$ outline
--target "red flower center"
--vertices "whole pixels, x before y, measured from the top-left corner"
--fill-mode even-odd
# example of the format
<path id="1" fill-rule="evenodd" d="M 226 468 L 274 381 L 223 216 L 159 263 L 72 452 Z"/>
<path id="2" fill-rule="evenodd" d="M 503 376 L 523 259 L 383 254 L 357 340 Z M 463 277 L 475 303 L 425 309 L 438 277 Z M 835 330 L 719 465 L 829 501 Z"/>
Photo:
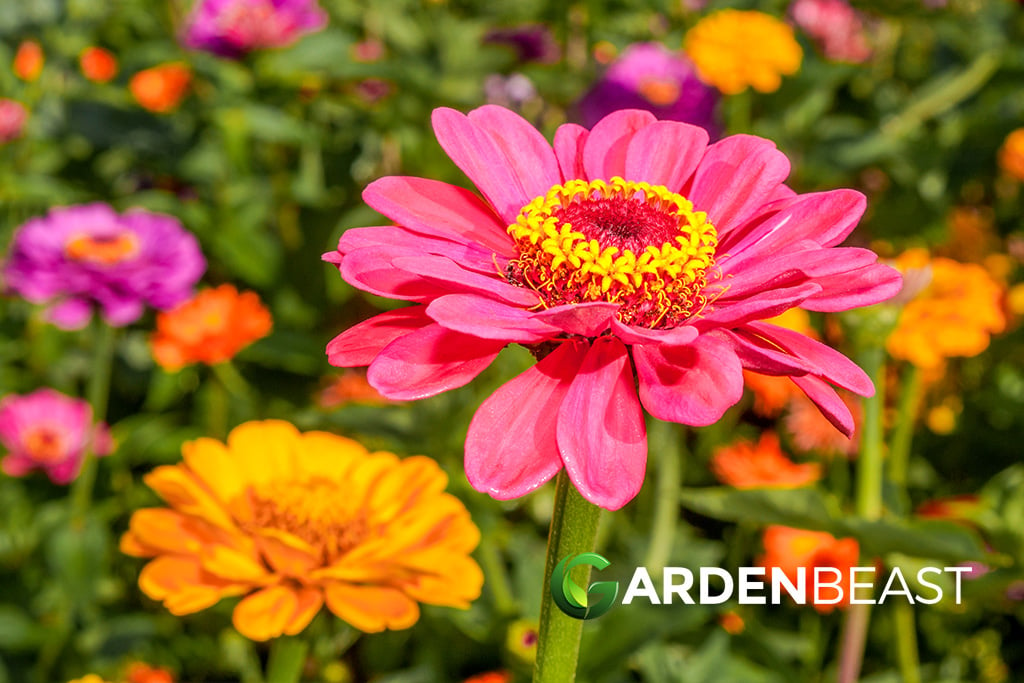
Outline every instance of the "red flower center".
<path id="1" fill-rule="evenodd" d="M 704 212 L 694 211 L 690 200 L 663 187 L 628 181 L 615 177 L 610 182 L 574 180 L 553 188 L 527 205 L 507 231 L 517 243 L 519 254 L 509 265 L 506 276 L 511 283 L 537 290 L 545 308 L 571 303 L 604 301 L 623 305 L 617 316 L 624 322 L 652 328 L 672 328 L 699 314 L 709 301 L 708 284 L 719 276 L 714 262 L 718 235 Z"/>

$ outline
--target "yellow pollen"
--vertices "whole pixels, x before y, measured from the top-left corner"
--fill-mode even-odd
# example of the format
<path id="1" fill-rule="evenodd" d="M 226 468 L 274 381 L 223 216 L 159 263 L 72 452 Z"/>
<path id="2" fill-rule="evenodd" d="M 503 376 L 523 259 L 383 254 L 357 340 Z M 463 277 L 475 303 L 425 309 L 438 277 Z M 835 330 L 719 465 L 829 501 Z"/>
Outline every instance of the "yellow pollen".
<path id="1" fill-rule="evenodd" d="M 108 265 L 112 265 L 126 260 L 134 256 L 138 250 L 138 242 L 135 236 L 129 232 L 110 237 L 100 237 L 89 235 L 74 235 L 65 246 L 65 252 L 68 257 L 74 260 Z"/>
<path id="2" fill-rule="evenodd" d="M 248 492 L 253 511 L 252 528 L 268 528 L 287 532 L 302 539 L 321 552 L 325 562 L 333 561 L 366 539 L 369 529 L 365 514 L 360 511 L 354 512 L 344 499 L 338 482 L 321 477 L 312 477 L 304 480 L 278 481 Z"/>
<path id="3" fill-rule="evenodd" d="M 622 304 L 618 317 L 624 322 L 649 327 L 673 327 L 700 314 L 710 299 L 704 288 L 719 275 L 714 263 L 718 234 L 704 212 L 695 211 L 691 201 L 661 186 L 614 177 L 609 181 L 574 180 L 556 186 L 524 207 L 508 231 L 518 246 L 519 255 L 510 263 L 506 275 L 511 282 L 537 290 L 544 308 L 570 303 L 603 301 Z"/>

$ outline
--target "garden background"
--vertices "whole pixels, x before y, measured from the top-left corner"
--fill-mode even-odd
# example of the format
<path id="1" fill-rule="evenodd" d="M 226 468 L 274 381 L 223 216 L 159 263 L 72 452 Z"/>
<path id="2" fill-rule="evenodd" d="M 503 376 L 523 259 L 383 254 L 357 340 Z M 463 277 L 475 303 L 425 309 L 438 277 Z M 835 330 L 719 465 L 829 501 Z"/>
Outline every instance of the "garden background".
<path id="1" fill-rule="evenodd" d="M 816 335 L 872 368 L 881 390 L 873 403 L 850 399 L 860 430 L 849 442 L 791 392 L 750 384 L 743 400 L 711 427 L 686 428 L 649 419 L 650 475 L 634 501 L 601 519 L 598 550 L 613 563 L 600 578 L 627 581 L 634 566 L 746 566 L 771 556 L 766 527 L 778 525 L 833 534 L 806 538 L 835 562 L 840 539 L 856 539 L 853 559 L 888 567 L 973 563 L 962 603 L 872 609 L 862 681 L 1024 682 L 1024 332 L 1022 196 L 1024 128 L 1024 7 L 1008 0 L 699 2 L 695 0 L 479 3 L 441 0 L 320 1 L 326 24 L 232 54 L 182 44 L 191 9 L 184 0 L 7 0 L 0 7 L 0 252 L 9 255 L 18 228 L 57 207 L 98 202 L 174 216 L 197 241 L 206 262 L 198 290 L 228 285 L 257 295 L 273 326 L 254 302 L 221 331 L 228 351 L 216 358 L 208 338 L 159 363 L 157 328 L 180 343 L 209 317 L 160 323 L 154 309 L 114 330 L 97 316 L 77 329 L 59 328 L 7 278 L 0 304 L 0 396 L 24 396 L 45 387 L 89 401 L 110 428 L 109 456 L 93 459 L 57 483 L 49 464 L 0 475 L 0 682 L 62 682 L 95 674 L 108 681 L 433 683 L 489 674 L 488 681 L 527 680 L 535 655 L 553 485 L 504 503 L 472 489 L 462 469 L 466 429 L 481 401 L 532 362 L 528 351 L 512 345 L 470 385 L 422 401 L 390 402 L 370 387 L 362 370 L 331 367 L 324 348 L 337 333 L 399 303 L 358 291 L 321 260 L 347 228 L 387 224 L 360 197 L 365 185 L 385 175 L 411 175 L 470 186 L 435 140 L 429 121 L 436 106 L 466 111 L 490 102 L 514 109 L 550 138 L 556 126 L 633 105 L 707 126 L 714 134 L 753 133 L 773 140 L 793 163 L 788 184 L 801 193 L 852 187 L 868 195 L 868 211 L 849 241 L 895 260 L 910 284 L 893 302 L 844 314 L 813 314 L 786 323 Z M 122 552 L 133 511 L 164 505 L 142 478 L 159 466 L 180 464 L 183 443 L 205 436 L 223 440 L 236 425 L 268 418 L 346 436 L 374 451 L 433 457 L 448 476 L 447 491 L 462 501 L 481 535 L 473 554 L 486 580 L 469 609 L 425 605 L 412 627 L 364 634 L 324 608 L 301 634 L 257 643 L 232 627 L 233 596 L 194 614 L 175 616 L 138 588 L 143 561 Z M 745 607 L 731 603 L 684 607 L 621 606 L 585 624 L 578 680 L 599 683 L 835 681 L 849 607 L 821 613 L 810 606 Z M 777 85 L 721 94 L 678 65 L 689 30 L 724 8 L 756 9 L 792 25 L 802 56 Z M 864 438 L 885 454 L 885 485 L 878 505 L 865 507 L 857 467 Z M 608 76 L 636 42 L 663 46 L 622 69 L 610 88 Z M 781 52 L 765 36 L 748 59 Z M 5 453 L 18 450 L 5 426 Z"/>

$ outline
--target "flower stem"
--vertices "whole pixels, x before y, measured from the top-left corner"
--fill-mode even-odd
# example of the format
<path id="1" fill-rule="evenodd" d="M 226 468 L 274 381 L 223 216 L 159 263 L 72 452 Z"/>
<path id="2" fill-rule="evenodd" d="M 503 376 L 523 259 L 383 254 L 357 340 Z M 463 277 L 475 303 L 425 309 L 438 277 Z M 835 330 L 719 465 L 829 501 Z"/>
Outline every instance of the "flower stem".
<path id="1" fill-rule="evenodd" d="M 748 89 L 725 98 L 726 120 L 728 134 L 744 134 L 750 132 L 753 97 L 752 92 Z"/>
<path id="2" fill-rule="evenodd" d="M 540 620 L 538 647 L 532 683 L 567 683 L 575 680 L 583 622 L 563 614 L 554 604 L 548 587 L 553 570 L 562 557 L 593 551 L 601 509 L 582 498 L 563 469 L 557 476 L 555 501 L 548 541 Z"/>
<path id="3" fill-rule="evenodd" d="M 647 429 L 651 447 L 650 452 L 655 454 L 655 464 L 657 472 L 655 495 L 655 506 L 650 543 L 644 565 L 652 572 L 660 573 L 662 569 L 669 561 L 678 526 L 679 512 L 680 485 L 682 480 L 683 440 L 684 435 L 675 424 L 651 419 Z"/>
<path id="4" fill-rule="evenodd" d="M 855 507 L 857 515 L 864 519 L 877 520 L 882 514 L 883 462 L 884 438 L 882 416 L 884 405 L 885 349 L 879 345 L 861 350 L 858 359 L 859 363 L 873 381 L 876 394 L 864 400 L 864 414 L 861 433 L 860 451 L 857 463 L 857 477 Z M 839 662 L 837 683 L 855 683 L 859 676 L 863 659 L 870 616 L 870 604 L 856 604 L 849 607 L 844 625 Z"/>
<path id="5" fill-rule="evenodd" d="M 921 370 L 913 365 L 908 365 L 904 373 L 897 420 L 891 441 L 888 468 L 889 479 L 892 483 L 901 488 L 906 486 L 909 457 L 914 425 L 916 421 L 921 397 L 922 375 Z"/>
<path id="6" fill-rule="evenodd" d="M 92 410 L 94 424 L 98 425 L 106 420 L 106 416 L 117 329 L 99 320 L 97 326 L 94 350 L 94 362 L 87 389 L 87 398 Z M 89 509 L 97 470 L 97 463 L 93 453 L 94 446 L 91 439 L 83 456 L 83 462 L 78 476 L 73 482 L 70 494 L 72 519 L 73 523 L 82 523 Z"/>
<path id="7" fill-rule="evenodd" d="M 271 646 L 267 667 L 266 680 L 275 683 L 297 683 L 301 680 L 309 644 L 301 638 L 283 636 L 276 639 Z"/>
<path id="8" fill-rule="evenodd" d="M 895 625 L 898 660 L 902 683 L 921 683 L 914 609 L 908 602 L 896 601 L 893 610 Z"/>

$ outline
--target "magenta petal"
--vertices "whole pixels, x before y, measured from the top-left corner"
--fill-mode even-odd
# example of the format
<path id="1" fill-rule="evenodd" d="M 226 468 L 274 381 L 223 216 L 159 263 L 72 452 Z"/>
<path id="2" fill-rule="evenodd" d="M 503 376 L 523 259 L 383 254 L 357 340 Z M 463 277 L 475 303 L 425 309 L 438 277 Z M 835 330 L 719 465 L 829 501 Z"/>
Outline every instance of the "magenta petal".
<path id="1" fill-rule="evenodd" d="M 362 195 L 368 205 L 397 223 L 411 230 L 431 235 L 451 234 L 481 245 L 497 253 L 510 256 L 515 253 L 514 245 L 506 230 L 507 225 L 495 215 L 491 208 L 470 191 L 442 182 L 414 177 L 391 176 L 379 179 L 367 186 Z"/>
<path id="2" fill-rule="evenodd" d="M 488 298 L 471 294 L 453 294 L 438 298 L 428 305 L 427 314 L 439 324 L 448 329 L 486 339 L 503 340 L 507 342 L 535 343 L 559 336 L 561 330 L 553 325 L 540 321 L 535 313 Z"/>
<path id="3" fill-rule="evenodd" d="M 826 345 L 798 332 L 769 323 L 757 322 L 746 326 L 762 338 L 801 359 L 811 370 L 813 374 L 823 378 L 836 385 L 862 396 L 869 397 L 874 395 L 875 389 L 871 380 L 861 368 L 843 354 Z M 738 330 L 742 335 L 745 330 Z"/>
<path id="4" fill-rule="evenodd" d="M 661 185 L 677 193 L 693 174 L 703 156 L 709 140 L 708 132 L 701 127 L 674 121 L 658 121 L 638 131 L 630 140 L 626 154 L 624 179 L 647 182 L 653 185 Z"/>
<path id="5" fill-rule="evenodd" d="M 395 267 L 393 255 L 382 250 L 370 247 L 356 250 L 345 255 L 341 261 L 339 268 L 342 278 L 347 282 L 365 291 L 381 296 L 412 301 L 428 301 L 440 295 L 450 292 L 452 288 L 433 280 L 428 280 L 414 273 Z M 449 260 L 439 256 L 433 258 Z"/>
<path id="6" fill-rule="evenodd" d="M 412 232 L 403 227 L 391 226 L 353 228 L 345 231 L 339 240 L 338 253 L 347 254 L 360 249 L 374 249 L 383 261 L 405 256 L 440 255 L 453 260 L 463 268 L 489 274 L 495 273 L 499 264 L 508 264 L 505 257 L 497 257 L 494 252 L 474 244 L 444 238 L 432 237 Z"/>
<path id="7" fill-rule="evenodd" d="M 444 108 L 435 109 L 432 117 L 435 133 L 441 146 L 449 156 L 480 190 L 497 212 L 500 218 L 507 223 L 513 222 L 523 206 L 536 197 L 545 194 L 552 186 L 560 183 L 561 177 L 553 151 L 547 143 L 542 147 L 537 142 L 544 139 L 530 124 L 517 115 L 499 107 L 484 107 L 475 111 L 472 119 L 452 109 Z"/>
<path id="8" fill-rule="evenodd" d="M 386 397 L 396 400 L 413 400 L 428 397 L 467 384 L 489 365 L 505 345 L 503 341 L 485 340 L 448 330 L 436 324 L 431 324 L 397 339 L 382 350 L 370 365 L 367 374 L 368 382 Z"/>
<path id="9" fill-rule="evenodd" d="M 739 301 L 717 302 L 707 309 L 694 324 L 700 329 L 710 329 L 716 327 L 735 326 L 751 320 L 759 320 L 777 316 L 789 309 L 799 306 L 809 297 L 821 291 L 820 285 L 813 283 L 805 283 L 799 285 L 768 290 Z"/>
<path id="10" fill-rule="evenodd" d="M 765 204 L 789 174 L 790 162 L 769 140 L 749 135 L 733 135 L 709 146 L 694 175 L 689 191 L 685 193 L 694 204 L 696 209 L 707 212 L 709 220 L 717 229 L 720 240 L 724 240 L 730 231 L 740 225 L 751 216 L 753 212 Z"/>
<path id="11" fill-rule="evenodd" d="M 815 278 L 815 282 L 822 286 L 823 291 L 809 298 L 801 305 L 806 309 L 814 311 L 831 312 L 848 310 L 853 308 L 875 304 L 893 297 L 902 289 L 903 279 L 899 272 L 885 264 L 875 264 L 850 272 Z"/>
<path id="12" fill-rule="evenodd" d="M 604 302 L 589 302 L 578 304 L 568 304 L 537 312 L 534 319 L 554 326 L 565 332 L 586 337 L 596 337 L 608 329 L 621 305 Z"/>
<path id="13" fill-rule="evenodd" d="M 640 382 L 639 391 L 640 399 L 648 412 L 662 420 L 697 426 L 710 425 L 720 419 L 727 409 L 739 401 L 742 396 L 743 380 L 741 363 L 730 343 L 706 333 L 689 346 L 677 347 L 649 345 L 633 346 L 633 356 Z"/>
<path id="14" fill-rule="evenodd" d="M 807 375 L 798 377 L 791 377 L 792 381 L 796 384 L 819 409 L 825 418 L 842 433 L 848 438 L 852 436 L 855 426 L 853 417 L 848 407 L 832 387 L 822 380 L 812 376 Z"/>
<path id="15" fill-rule="evenodd" d="M 653 329 L 623 324 L 616 319 L 612 323 L 612 332 L 627 345 L 640 344 L 662 344 L 674 346 L 684 346 L 695 340 L 699 333 L 696 327 L 688 326 L 682 326 L 666 329 Z"/>
<path id="16" fill-rule="evenodd" d="M 598 179 L 609 180 L 615 176 L 626 177 L 626 158 L 629 142 L 636 133 L 657 120 L 650 112 L 638 110 L 619 110 L 608 115 L 595 125 L 586 140 L 583 153 L 584 167 L 588 178 L 592 180 Z"/>
<path id="17" fill-rule="evenodd" d="M 785 352 L 759 336 L 743 328 L 733 331 L 719 331 L 728 337 L 733 344 L 733 348 L 745 369 L 761 374 L 775 376 L 800 375 L 815 372 L 815 368 L 799 358 Z"/>
<path id="18" fill-rule="evenodd" d="M 474 292 L 526 307 L 535 306 L 539 301 L 539 297 L 533 290 L 508 284 L 496 271 L 490 275 L 473 272 L 461 267 L 449 258 L 438 256 L 410 256 L 393 259 L 392 263 L 395 268 L 421 276 L 422 279 L 431 281 L 444 288 L 446 293 L 465 292 Z"/>
<path id="19" fill-rule="evenodd" d="M 380 314 L 358 324 L 335 337 L 327 346 L 326 350 L 330 364 L 337 367 L 355 367 L 369 365 L 383 348 L 399 337 L 430 324 L 431 320 L 425 314 L 425 306 L 413 306 Z"/>
<path id="20" fill-rule="evenodd" d="M 583 163 L 583 149 L 589 132 L 583 127 L 576 124 L 569 123 L 558 126 L 554 138 L 554 150 L 564 181 L 575 179 L 587 179 Z"/>
<path id="21" fill-rule="evenodd" d="M 550 479 L 563 466 L 556 439 L 557 420 L 561 403 L 580 367 L 589 347 L 583 342 L 567 342 L 558 346 L 552 353 L 517 377 L 498 388 L 479 408 L 470 423 L 465 445 L 465 468 L 467 477 L 474 488 L 502 500 L 525 495 Z"/>
<path id="22" fill-rule="evenodd" d="M 602 337 L 594 341 L 567 393 L 558 412 L 557 441 L 569 477 L 584 498 L 601 507 L 611 510 L 619 509 L 634 497 L 642 486 L 646 466 L 647 448 L 645 426 L 626 347 L 614 337 Z"/>
<path id="23" fill-rule="evenodd" d="M 92 308 L 89 302 L 84 299 L 70 298 L 51 306 L 46 312 L 46 318 L 55 325 L 65 330 L 83 329 L 90 320 L 92 313 Z"/>

